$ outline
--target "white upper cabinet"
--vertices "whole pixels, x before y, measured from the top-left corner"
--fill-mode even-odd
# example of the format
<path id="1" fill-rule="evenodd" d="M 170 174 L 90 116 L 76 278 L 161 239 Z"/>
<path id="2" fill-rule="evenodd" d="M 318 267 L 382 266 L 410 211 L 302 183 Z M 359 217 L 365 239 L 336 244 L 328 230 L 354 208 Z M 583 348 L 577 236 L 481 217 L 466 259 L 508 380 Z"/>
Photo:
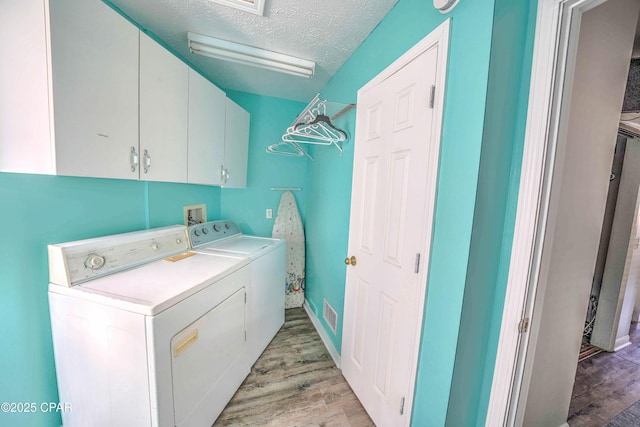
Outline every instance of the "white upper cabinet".
<path id="1" fill-rule="evenodd" d="M 139 30 L 101 1 L 71 0 L 56 0 L 48 2 L 50 6 L 51 49 L 53 78 L 53 104 L 57 174 L 66 175 L 117 178 L 131 178 L 130 149 L 138 147 L 138 58 Z"/>
<path id="2" fill-rule="evenodd" d="M 144 33 L 140 33 L 140 137 L 139 150 L 140 160 L 139 173 L 140 179 L 152 181 L 178 182 L 187 183 L 187 149 L 188 93 L 189 67 Z"/>
<path id="3" fill-rule="evenodd" d="M 247 179 L 247 168 L 249 136 L 250 116 L 251 115 L 227 97 L 226 102 L 225 148 L 225 160 L 224 162 L 225 174 L 223 186 L 227 188 L 245 188 Z"/>
<path id="4" fill-rule="evenodd" d="M 0 2 L 0 28 L 5 37 L 0 37 L 0 171 L 188 183 L 236 187 L 246 186 L 247 147 L 249 126 L 248 113 L 226 99 L 225 93 L 193 70 L 100 0 L 22 0 Z"/>
<path id="5" fill-rule="evenodd" d="M 223 176 L 225 125 L 225 93 L 193 70 L 189 69 L 189 106 L 188 129 L 188 182 L 193 184 L 216 185 L 222 185 Z"/>
<path id="6" fill-rule="evenodd" d="M 46 14 L 42 0 L 0 2 L 0 63 L 0 171 L 49 174 L 55 173 L 54 154 L 49 145 L 52 129 L 50 125 L 49 92 L 49 83 L 50 69 L 49 65 L 48 34 L 46 30 Z"/>
<path id="7" fill-rule="evenodd" d="M 50 1 L 36 0 L 24 0 L 19 2 L 0 2 L 0 26 L 5 36 L 0 37 L 0 56 L 3 62 L 0 71 L 0 170 L 4 171 L 104 177 L 129 178 L 130 172 L 128 151 L 131 146 L 138 146 L 138 30 L 101 1 L 61 0 Z"/>

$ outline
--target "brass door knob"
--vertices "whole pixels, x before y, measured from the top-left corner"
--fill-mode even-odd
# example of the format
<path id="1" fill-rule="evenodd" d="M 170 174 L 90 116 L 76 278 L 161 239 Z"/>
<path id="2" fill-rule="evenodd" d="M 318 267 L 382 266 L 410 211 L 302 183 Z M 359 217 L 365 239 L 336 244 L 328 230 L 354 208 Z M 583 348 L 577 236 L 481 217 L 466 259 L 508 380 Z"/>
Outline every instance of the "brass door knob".
<path id="1" fill-rule="evenodd" d="M 346 265 L 350 265 L 355 266 L 357 262 L 356 257 L 354 256 L 349 257 L 345 258 L 345 263 Z"/>

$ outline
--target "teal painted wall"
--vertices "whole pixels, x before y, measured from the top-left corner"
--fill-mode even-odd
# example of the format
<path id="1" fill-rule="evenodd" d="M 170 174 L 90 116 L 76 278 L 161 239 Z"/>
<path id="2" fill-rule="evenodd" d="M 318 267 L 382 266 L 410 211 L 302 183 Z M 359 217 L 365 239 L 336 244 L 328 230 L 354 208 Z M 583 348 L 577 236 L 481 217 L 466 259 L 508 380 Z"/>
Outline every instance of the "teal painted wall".
<path id="1" fill-rule="evenodd" d="M 305 196 L 307 192 L 306 183 L 311 161 L 305 157 L 295 157 L 271 154 L 266 152 L 266 147 L 280 141 L 283 133 L 292 123 L 305 106 L 305 103 L 227 90 L 228 96 L 251 114 L 247 189 L 221 189 L 221 218 L 231 219 L 239 223 L 244 233 L 270 237 L 282 193 L 281 191 L 271 191 L 270 187 L 299 187 L 303 190 L 293 192 L 304 224 L 306 215 Z M 273 219 L 267 219 L 265 213 L 268 208 L 273 209 Z"/>
<path id="2" fill-rule="evenodd" d="M 490 393 L 501 319 L 503 302 L 496 301 L 497 296 L 505 294 L 518 188 L 521 155 L 526 117 L 535 21 L 536 2 L 514 2 L 510 0 L 496 0 L 492 41 L 487 103 L 469 262 L 467 274 L 460 331 L 446 425 L 452 426 L 484 426 Z"/>
<path id="3" fill-rule="evenodd" d="M 343 153 L 341 157 L 338 149 L 332 146 L 318 146 L 310 148 L 314 161 L 311 168 L 307 185 L 309 191 L 307 199 L 307 225 L 306 229 L 307 245 L 307 259 L 306 263 L 307 283 L 306 298 L 312 311 L 321 322 L 335 348 L 340 352 L 344 301 L 345 277 L 345 267 L 344 260 L 347 254 L 354 141 L 355 109 L 334 123 L 339 128 L 345 131 L 350 138 L 343 144 Z M 338 312 L 336 334 L 328 327 L 322 315 L 324 299 Z M 355 102 L 355 96 L 351 99 L 337 97 L 323 92 L 322 97 L 334 102 L 348 103 Z"/>
<path id="4" fill-rule="evenodd" d="M 47 291 L 49 275 L 48 270 L 47 244 L 58 243 L 131 231 L 183 222 L 183 204 L 206 203 L 208 211 L 219 216 L 219 189 L 203 186 L 133 181 L 0 173 L 0 224 L 1 229 L 0 250 L 0 334 L 3 338 L 0 347 L 0 402 L 58 402 L 58 397 L 50 325 Z M 58 426 L 62 422 L 56 413 L 10 414 L 0 412 L 0 426 Z"/>
<path id="5" fill-rule="evenodd" d="M 337 102 L 355 102 L 357 90 L 445 20 L 451 17 L 451 26 L 440 166 L 427 294 L 412 424 L 416 426 L 443 426 L 445 422 L 452 379 L 467 271 L 483 134 L 493 25 L 493 1 L 475 2 L 462 2 L 450 13 L 445 16 L 436 11 L 431 3 L 418 0 L 400 0 L 392 10 L 322 91 L 322 97 Z M 307 198 L 308 220 L 308 236 L 312 232 L 323 240 L 308 240 L 308 290 L 314 306 L 321 307 L 322 298 L 334 299 L 341 319 L 344 290 L 344 266 L 341 262 L 346 254 L 346 235 L 342 234 L 332 238 L 335 243 L 331 245 L 328 241 L 334 230 L 348 231 L 352 152 L 348 144 L 342 159 L 329 152 L 322 156 L 317 156 L 310 174 L 310 193 Z M 343 182 L 344 186 L 333 186 L 329 191 L 324 184 L 335 180 Z M 312 217 L 322 206 L 331 215 Z M 340 343 L 341 328 L 334 342 Z"/>
<path id="6" fill-rule="evenodd" d="M 57 402 L 58 399 L 47 296 L 48 278 L 47 244 L 87 238 L 141 229 L 145 226 L 144 182 L 105 180 L 0 173 L 0 224 L 2 237 L 0 241 L 0 335 L 2 339 L 0 359 L 0 402 Z M 0 426 L 54 426 L 62 423 L 58 414 L 37 412 L 33 414 L 14 414 L 0 413 Z"/>
<path id="7" fill-rule="evenodd" d="M 205 204 L 207 212 L 207 220 L 220 219 L 220 188 L 216 187 L 197 185 L 156 182 L 148 182 L 146 195 L 148 202 L 148 218 L 147 227 L 151 228 L 175 224 L 184 224 L 184 206 L 196 204 Z"/>

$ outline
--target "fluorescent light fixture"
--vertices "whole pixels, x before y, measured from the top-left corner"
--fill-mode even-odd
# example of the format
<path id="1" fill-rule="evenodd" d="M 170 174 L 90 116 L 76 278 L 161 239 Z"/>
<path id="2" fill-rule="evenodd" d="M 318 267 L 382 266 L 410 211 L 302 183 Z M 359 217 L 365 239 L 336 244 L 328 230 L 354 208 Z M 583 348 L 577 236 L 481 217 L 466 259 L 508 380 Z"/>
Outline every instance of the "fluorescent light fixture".
<path id="1" fill-rule="evenodd" d="M 315 66 L 315 62 L 257 48 L 228 41 L 218 39 L 188 32 L 188 43 L 191 53 L 242 64 L 294 75 L 309 78 L 314 74 Z"/>

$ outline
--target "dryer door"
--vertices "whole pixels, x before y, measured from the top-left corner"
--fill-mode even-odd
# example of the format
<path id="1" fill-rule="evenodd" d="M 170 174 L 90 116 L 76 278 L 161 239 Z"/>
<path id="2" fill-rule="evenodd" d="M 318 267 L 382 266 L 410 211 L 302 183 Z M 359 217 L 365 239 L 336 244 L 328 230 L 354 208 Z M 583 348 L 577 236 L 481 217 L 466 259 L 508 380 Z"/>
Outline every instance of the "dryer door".
<path id="1" fill-rule="evenodd" d="M 221 390 L 226 388 L 218 386 L 218 382 L 242 354 L 245 348 L 245 288 L 242 288 L 177 334 L 171 339 L 173 394 L 176 426 L 191 425 L 191 416 L 206 395 L 209 401 L 228 401 L 228 396 L 215 396 L 216 389 Z"/>

